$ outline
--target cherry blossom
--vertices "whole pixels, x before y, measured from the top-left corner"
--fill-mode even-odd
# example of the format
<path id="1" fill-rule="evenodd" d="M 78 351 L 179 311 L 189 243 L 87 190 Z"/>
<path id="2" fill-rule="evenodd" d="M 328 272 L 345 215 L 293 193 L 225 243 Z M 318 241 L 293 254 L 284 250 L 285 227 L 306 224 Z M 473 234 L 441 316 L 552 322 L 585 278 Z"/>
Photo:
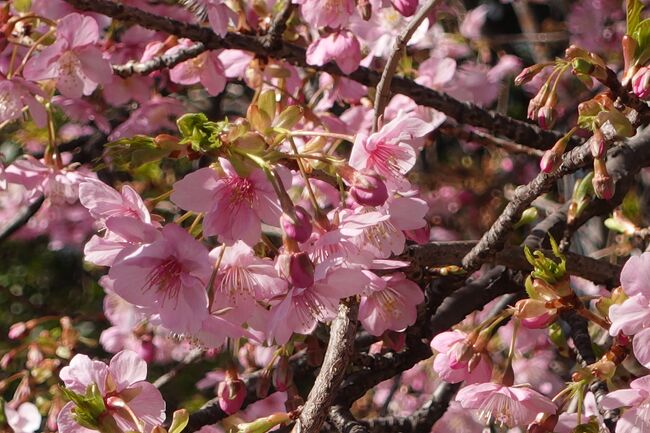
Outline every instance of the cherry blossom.
<path id="1" fill-rule="evenodd" d="M 39 55 L 31 59 L 25 66 L 23 74 L 26 79 L 34 81 L 49 79 L 55 79 L 58 90 L 65 96 L 71 98 L 79 98 L 83 95 L 89 95 L 96 89 L 99 84 L 106 84 L 110 82 L 112 73 L 109 63 L 103 58 L 101 50 L 95 46 L 99 39 L 99 31 L 97 23 L 93 18 L 75 13 L 64 16 L 59 22 L 57 29 L 57 42 L 43 50 Z"/>

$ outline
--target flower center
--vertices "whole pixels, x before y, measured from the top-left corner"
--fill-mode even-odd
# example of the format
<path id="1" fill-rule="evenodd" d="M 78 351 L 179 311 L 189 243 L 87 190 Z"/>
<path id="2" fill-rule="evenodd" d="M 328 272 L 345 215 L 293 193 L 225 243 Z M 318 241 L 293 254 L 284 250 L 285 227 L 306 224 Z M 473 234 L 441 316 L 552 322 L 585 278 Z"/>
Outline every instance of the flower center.
<path id="1" fill-rule="evenodd" d="M 520 402 L 515 401 L 508 397 L 500 393 L 495 392 L 483 402 L 479 409 L 479 418 L 485 423 L 495 422 L 502 427 L 505 425 L 511 427 L 518 425 L 519 420 L 523 419 L 524 408 Z"/>
<path id="2" fill-rule="evenodd" d="M 248 178 L 234 177 L 230 177 L 226 179 L 226 184 L 230 192 L 230 205 L 236 205 L 245 202 L 251 207 L 255 198 L 255 185 Z"/>
<path id="3" fill-rule="evenodd" d="M 162 303 L 163 307 L 167 299 L 173 299 L 177 304 L 181 286 L 181 275 L 183 271 L 182 266 L 175 257 L 170 257 L 154 268 L 147 276 L 147 284 L 143 290 L 153 289 L 162 296 Z"/>

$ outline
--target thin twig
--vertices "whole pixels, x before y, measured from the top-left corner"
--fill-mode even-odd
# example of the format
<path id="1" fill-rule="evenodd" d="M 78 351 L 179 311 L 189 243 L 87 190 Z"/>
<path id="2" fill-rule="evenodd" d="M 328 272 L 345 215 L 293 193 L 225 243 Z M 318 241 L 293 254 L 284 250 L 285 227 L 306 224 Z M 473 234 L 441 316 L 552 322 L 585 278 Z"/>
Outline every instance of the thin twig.
<path id="1" fill-rule="evenodd" d="M 144 62 L 140 62 L 130 61 L 122 65 L 112 65 L 113 72 L 123 78 L 136 74 L 141 75 L 147 75 L 155 71 L 167 68 L 172 68 L 178 64 L 198 56 L 208 49 L 201 43 L 199 42 L 193 45 L 179 50 L 171 54 L 164 54 Z"/>
<path id="2" fill-rule="evenodd" d="M 408 24 L 395 40 L 394 47 L 388 58 L 380 80 L 376 88 L 376 93 L 374 105 L 374 115 L 372 129 L 375 132 L 378 128 L 378 123 L 390 98 L 391 82 L 396 71 L 400 58 L 410 39 L 426 17 L 441 0 L 428 0 L 427 3 L 420 8 L 417 13 L 408 23 Z"/>
<path id="3" fill-rule="evenodd" d="M 20 213 L 17 217 L 3 228 L 0 232 L 0 243 L 4 242 L 8 238 L 14 233 L 28 223 L 32 216 L 36 214 L 41 207 L 44 201 L 44 196 L 42 195 L 26 207 L 24 211 Z"/>

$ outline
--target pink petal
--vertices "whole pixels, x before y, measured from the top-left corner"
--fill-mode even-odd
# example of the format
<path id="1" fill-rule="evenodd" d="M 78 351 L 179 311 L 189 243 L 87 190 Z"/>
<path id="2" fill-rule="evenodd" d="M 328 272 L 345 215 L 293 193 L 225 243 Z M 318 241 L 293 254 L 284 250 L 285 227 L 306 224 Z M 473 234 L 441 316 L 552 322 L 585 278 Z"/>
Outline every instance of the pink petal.
<path id="1" fill-rule="evenodd" d="M 117 390 L 120 391 L 135 383 L 146 379 L 147 371 L 147 363 L 134 352 L 130 350 L 123 350 L 114 356 L 109 363 L 110 372 L 117 385 Z"/>

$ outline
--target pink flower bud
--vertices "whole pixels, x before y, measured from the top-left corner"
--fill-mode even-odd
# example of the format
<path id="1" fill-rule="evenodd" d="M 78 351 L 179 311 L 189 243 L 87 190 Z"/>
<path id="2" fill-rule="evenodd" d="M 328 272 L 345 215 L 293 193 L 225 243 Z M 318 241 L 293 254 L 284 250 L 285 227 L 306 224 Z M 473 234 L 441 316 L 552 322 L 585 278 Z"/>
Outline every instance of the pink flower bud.
<path id="1" fill-rule="evenodd" d="M 633 91 L 638 98 L 644 99 L 648 99 L 650 96 L 650 68 L 646 67 L 641 67 L 635 74 L 632 79 L 632 85 Z"/>
<path id="2" fill-rule="evenodd" d="M 549 310 L 546 306 L 546 302 L 544 301 L 533 299 L 525 299 L 517 302 L 515 306 L 515 311 L 514 316 L 518 318 L 523 326 L 530 329 L 537 329 L 544 328 L 551 324 L 556 318 L 556 310 Z"/>
<path id="3" fill-rule="evenodd" d="M 140 347 L 139 347 L 137 352 L 140 357 L 147 363 L 151 363 L 155 360 L 156 352 L 156 348 L 152 340 L 149 336 L 145 336 L 141 341 Z"/>
<path id="4" fill-rule="evenodd" d="M 594 176 L 592 180 L 592 184 L 597 197 L 604 200 L 609 200 L 614 196 L 615 189 L 613 180 L 607 171 L 605 162 L 601 159 L 594 159 Z"/>
<path id="5" fill-rule="evenodd" d="M 350 189 L 350 193 L 354 200 L 361 205 L 366 206 L 382 206 L 388 198 L 388 191 L 385 183 L 375 174 L 366 174 L 358 172 L 355 172 L 352 179 L 352 185 Z"/>
<path id="6" fill-rule="evenodd" d="M 592 155 L 596 159 L 604 157 L 607 150 L 607 143 L 603 134 L 597 127 L 594 131 L 593 138 L 590 143 L 590 147 Z"/>
<path id="7" fill-rule="evenodd" d="M 280 275 L 286 279 L 295 287 L 306 288 L 312 286 L 314 282 L 314 265 L 306 252 L 299 252 L 295 253 L 284 253 L 278 257 L 277 268 Z"/>
<path id="8" fill-rule="evenodd" d="M 543 129 L 547 130 L 553 127 L 556 119 L 555 110 L 551 107 L 547 105 L 543 105 L 537 112 L 537 119 L 539 126 Z"/>
<path id="9" fill-rule="evenodd" d="M 417 0 L 391 0 L 392 5 L 399 13 L 405 17 L 409 17 L 413 15 L 417 9 L 419 1 Z"/>
<path id="10" fill-rule="evenodd" d="M 545 173 L 549 173 L 559 166 L 562 160 L 562 154 L 558 154 L 551 149 L 545 152 L 540 162 L 540 167 L 541 171 Z"/>
<path id="11" fill-rule="evenodd" d="M 431 228 L 428 224 L 423 227 L 413 230 L 405 230 L 404 233 L 407 238 L 421 245 L 428 243 L 430 239 Z"/>
<path id="12" fill-rule="evenodd" d="M 8 337 L 13 340 L 21 338 L 26 332 L 27 331 L 27 327 L 25 323 L 26 322 L 19 322 L 12 324 L 8 333 Z"/>
<path id="13" fill-rule="evenodd" d="M 293 217 L 286 213 L 282 213 L 280 220 L 282 228 L 287 237 L 300 243 L 307 241 L 311 235 L 312 231 L 312 226 L 311 217 L 307 211 L 301 206 L 295 206 L 293 210 L 294 216 Z"/>
<path id="14" fill-rule="evenodd" d="M 286 391 L 291 384 L 293 377 L 293 373 L 289 365 L 288 357 L 282 355 L 278 361 L 273 372 L 273 384 L 277 391 L 281 392 Z"/>
<path id="15" fill-rule="evenodd" d="M 230 416 L 240 410 L 246 397 L 246 387 L 243 381 L 238 378 L 235 373 L 234 375 L 227 373 L 225 381 L 220 383 L 218 389 L 218 399 L 220 408 Z"/>

